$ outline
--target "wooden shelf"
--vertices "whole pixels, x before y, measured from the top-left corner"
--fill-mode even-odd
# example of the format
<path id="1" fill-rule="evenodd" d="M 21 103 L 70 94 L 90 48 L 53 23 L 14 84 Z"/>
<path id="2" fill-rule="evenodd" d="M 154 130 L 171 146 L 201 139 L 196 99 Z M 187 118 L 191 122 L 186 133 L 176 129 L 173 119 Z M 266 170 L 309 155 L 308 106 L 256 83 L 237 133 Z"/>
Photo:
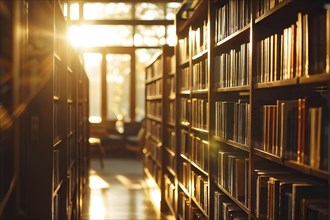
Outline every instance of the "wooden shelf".
<path id="1" fill-rule="evenodd" d="M 250 147 L 246 145 L 240 143 L 234 142 L 236 141 L 229 140 L 216 136 L 212 137 L 214 138 L 214 140 L 222 142 L 227 144 L 233 147 L 249 152 L 250 151 Z"/>

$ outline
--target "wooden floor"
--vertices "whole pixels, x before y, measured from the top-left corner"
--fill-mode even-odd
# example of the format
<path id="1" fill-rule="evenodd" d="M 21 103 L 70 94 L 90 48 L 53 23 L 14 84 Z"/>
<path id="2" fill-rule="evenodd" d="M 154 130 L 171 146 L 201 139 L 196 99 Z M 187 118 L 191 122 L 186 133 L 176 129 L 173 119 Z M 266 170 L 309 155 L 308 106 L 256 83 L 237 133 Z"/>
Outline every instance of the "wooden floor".
<path id="1" fill-rule="evenodd" d="M 151 193 L 143 177 L 143 165 L 141 160 L 132 158 L 109 158 L 104 160 L 104 168 L 102 169 L 98 159 L 91 159 L 89 181 L 90 179 L 90 189 L 84 199 L 83 206 L 83 212 L 82 219 L 91 219 L 124 220 L 146 220 L 173 219 L 169 216 L 162 215 L 159 209 L 159 195 Z"/>

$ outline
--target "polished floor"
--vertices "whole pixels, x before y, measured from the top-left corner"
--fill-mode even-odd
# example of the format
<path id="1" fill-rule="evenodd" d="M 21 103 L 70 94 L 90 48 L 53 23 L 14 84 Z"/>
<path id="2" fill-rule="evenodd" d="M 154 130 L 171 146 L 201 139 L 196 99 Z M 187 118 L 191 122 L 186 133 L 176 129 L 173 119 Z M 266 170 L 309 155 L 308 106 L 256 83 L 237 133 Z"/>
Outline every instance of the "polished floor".
<path id="1" fill-rule="evenodd" d="M 84 199 L 83 206 L 83 212 L 82 219 L 93 219 L 97 220 L 101 219 L 112 220 L 154 220 L 173 219 L 169 216 L 166 216 L 161 213 L 159 207 L 160 201 L 159 203 L 160 196 L 157 191 L 154 191 L 143 178 L 143 167 L 142 160 L 134 158 L 108 158 L 104 160 L 104 168 L 102 169 L 98 159 L 91 159 L 90 168 L 90 174 L 89 178 L 90 182 L 90 189 Z"/>

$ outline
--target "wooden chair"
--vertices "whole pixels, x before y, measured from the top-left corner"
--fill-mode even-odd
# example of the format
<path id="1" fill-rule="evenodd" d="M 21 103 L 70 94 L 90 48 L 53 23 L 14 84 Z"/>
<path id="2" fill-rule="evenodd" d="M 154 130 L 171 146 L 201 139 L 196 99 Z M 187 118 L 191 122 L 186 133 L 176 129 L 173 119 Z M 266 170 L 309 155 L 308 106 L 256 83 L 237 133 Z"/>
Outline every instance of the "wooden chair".
<path id="1" fill-rule="evenodd" d="M 142 126 L 136 136 L 127 136 L 125 140 L 125 150 L 136 153 L 139 157 L 140 156 L 142 155 L 142 151 L 144 147 L 145 139 L 145 128 L 143 127 Z"/>

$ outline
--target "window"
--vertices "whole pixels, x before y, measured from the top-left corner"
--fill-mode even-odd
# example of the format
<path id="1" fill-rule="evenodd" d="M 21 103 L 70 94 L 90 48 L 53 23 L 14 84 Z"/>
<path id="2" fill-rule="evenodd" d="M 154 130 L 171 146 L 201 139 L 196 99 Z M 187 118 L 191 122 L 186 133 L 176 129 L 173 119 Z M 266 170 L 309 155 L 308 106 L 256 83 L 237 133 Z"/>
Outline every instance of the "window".
<path id="1" fill-rule="evenodd" d="M 145 20 L 164 20 L 165 18 L 164 4 L 162 3 L 155 4 L 153 3 L 139 3 L 135 5 L 135 17 L 136 19 Z"/>
<path id="2" fill-rule="evenodd" d="M 137 26 L 136 27 L 136 31 L 134 37 L 134 45 L 137 46 L 156 46 L 163 45 L 165 42 L 165 26 L 153 25 L 149 26 L 145 25 L 139 25 Z"/>
<path id="3" fill-rule="evenodd" d="M 116 46 L 133 46 L 133 36 L 132 38 L 133 29 L 131 26 L 125 25 L 82 25 L 80 26 L 71 26 L 69 32 L 69 36 L 71 43 L 74 47 L 95 47 Z"/>
<path id="4" fill-rule="evenodd" d="M 128 19 L 126 20 L 132 19 L 132 4 L 128 3 L 85 3 L 83 7 L 84 12 L 83 12 L 85 21 L 86 20 L 105 20 L 109 19 L 114 20 L 123 20 Z"/>
<path id="5" fill-rule="evenodd" d="M 90 86 L 89 95 L 90 96 L 89 101 L 89 106 L 90 116 L 89 120 L 92 122 L 102 122 L 101 113 L 101 74 L 102 54 L 98 53 L 85 53 L 83 56 L 84 62 L 84 66 L 89 79 Z"/>
<path id="6" fill-rule="evenodd" d="M 107 102 L 107 119 L 112 119 L 114 120 L 119 119 L 123 119 L 127 121 L 130 120 L 130 104 L 129 106 L 130 100 L 130 88 L 131 66 L 131 56 L 127 54 L 106 54 L 106 66 L 107 72 L 106 70 Z"/>
<path id="7" fill-rule="evenodd" d="M 79 51 L 83 51 L 86 70 L 90 80 L 90 100 L 91 106 L 90 110 L 91 118 L 97 121 L 114 120 L 122 117 L 126 120 L 140 120 L 144 117 L 145 99 L 145 64 L 159 49 L 164 44 L 175 45 L 176 39 L 174 21 L 177 8 L 180 6 L 179 0 L 167 3 L 154 1 L 152 2 L 117 2 L 109 2 L 93 0 L 78 1 L 68 1 L 62 0 L 63 6 L 63 10 L 67 10 L 67 16 L 69 23 L 69 27 L 68 36 L 73 46 L 79 48 Z M 104 88 L 100 88 L 102 84 Z"/>

